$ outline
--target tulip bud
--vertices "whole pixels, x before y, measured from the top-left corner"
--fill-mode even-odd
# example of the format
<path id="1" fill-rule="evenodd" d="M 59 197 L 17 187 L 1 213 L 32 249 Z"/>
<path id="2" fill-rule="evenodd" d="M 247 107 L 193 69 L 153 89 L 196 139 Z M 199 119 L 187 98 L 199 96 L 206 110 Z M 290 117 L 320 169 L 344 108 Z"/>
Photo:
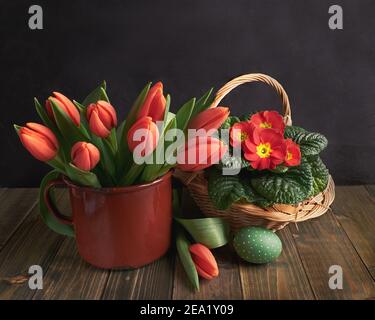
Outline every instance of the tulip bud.
<path id="1" fill-rule="evenodd" d="M 57 154 L 59 146 L 58 142 L 55 136 L 51 130 L 47 127 L 40 124 L 34 123 L 27 123 L 25 127 L 20 128 L 18 132 L 21 141 L 25 148 L 37 159 L 45 162 L 51 160 L 55 158 Z"/>
<path id="2" fill-rule="evenodd" d="M 89 171 L 93 169 L 96 166 L 100 159 L 100 153 L 96 146 L 90 143 L 84 142 L 78 142 L 73 145 L 71 152 L 72 163 L 77 167 L 82 170 Z"/>
<path id="3" fill-rule="evenodd" d="M 217 263 L 213 255 L 209 249 L 205 246 L 199 243 L 195 243 L 197 244 L 190 245 L 189 250 L 198 273 L 202 277 L 206 279 L 210 280 L 219 275 L 219 271 Z"/>
<path id="4" fill-rule="evenodd" d="M 207 131 L 207 132 L 212 129 L 218 129 L 228 117 L 230 112 L 228 107 L 216 107 L 215 108 L 211 108 L 199 113 L 192 119 L 190 121 L 188 125 L 188 129 L 203 129 Z"/>
<path id="5" fill-rule="evenodd" d="M 89 124 L 90 130 L 96 135 L 102 138 L 106 138 L 110 133 L 111 129 L 117 126 L 117 119 L 116 112 L 112 105 L 105 101 L 100 100 L 95 103 L 90 104 L 87 109 L 87 117 Z"/>
<path id="6" fill-rule="evenodd" d="M 129 149 L 132 153 L 136 147 L 141 144 L 141 152 L 140 156 L 145 157 L 152 153 L 156 147 L 159 139 L 159 132 L 157 127 L 155 123 L 153 122 L 151 117 L 144 117 L 139 119 L 133 124 L 128 133 L 127 138 Z"/>
<path id="7" fill-rule="evenodd" d="M 216 138 L 210 136 L 206 137 L 200 137 L 198 136 L 187 141 L 183 147 L 178 150 L 177 155 L 177 166 L 180 170 L 185 171 L 197 171 L 202 170 L 214 164 L 218 163 L 227 151 L 227 146 L 220 140 Z"/>
<path id="8" fill-rule="evenodd" d="M 141 108 L 140 109 L 137 116 L 138 119 L 146 116 L 151 117 L 153 122 L 162 121 L 164 118 L 165 109 L 166 105 L 166 100 L 163 94 L 163 84 L 160 82 L 158 82 L 150 89 Z"/>
<path id="9" fill-rule="evenodd" d="M 75 125 L 78 126 L 80 125 L 80 116 L 79 112 L 76 107 L 73 103 L 72 101 L 62 94 L 58 92 L 53 92 L 54 97 L 50 97 L 49 100 L 46 100 L 46 106 L 47 112 L 50 118 L 54 119 L 53 109 L 53 105 L 50 100 L 51 100 L 60 107 L 60 109 L 66 113 L 68 117 L 72 120 Z"/>

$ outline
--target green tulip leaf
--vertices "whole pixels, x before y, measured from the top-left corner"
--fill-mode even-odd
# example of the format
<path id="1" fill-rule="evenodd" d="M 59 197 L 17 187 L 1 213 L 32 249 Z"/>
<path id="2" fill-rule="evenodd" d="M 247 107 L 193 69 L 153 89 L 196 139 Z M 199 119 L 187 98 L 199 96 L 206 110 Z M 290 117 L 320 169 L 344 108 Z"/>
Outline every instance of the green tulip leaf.
<path id="1" fill-rule="evenodd" d="M 205 110 L 209 108 L 211 105 L 214 99 L 214 95 L 211 95 L 213 90 L 213 88 L 212 88 L 206 92 L 203 96 L 196 101 L 195 106 L 195 107 L 192 113 L 192 117 Z"/>
<path id="2" fill-rule="evenodd" d="M 192 98 L 181 107 L 176 114 L 176 116 L 177 128 L 184 131 L 186 129 L 194 110 L 196 98 Z"/>
<path id="3" fill-rule="evenodd" d="M 82 103 L 82 105 L 86 108 L 89 104 L 94 103 L 95 103 L 100 100 L 103 100 L 109 102 L 108 95 L 107 97 L 106 90 L 106 83 L 104 80 L 103 83 L 96 88 L 86 97 Z"/>
<path id="4" fill-rule="evenodd" d="M 229 241 L 230 228 L 228 223 L 224 219 L 220 218 L 209 218 L 189 219 L 175 218 L 190 234 L 196 242 L 201 243 L 211 249 L 220 247 L 226 245 Z"/>
<path id="5" fill-rule="evenodd" d="M 37 99 L 38 98 L 34 98 L 34 100 L 35 108 L 37 112 L 44 124 L 48 127 L 55 133 L 57 130 L 55 123 L 50 119 L 46 110 L 45 107 L 42 106 Z"/>
<path id="6" fill-rule="evenodd" d="M 78 184 L 82 186 L 84 186 L 96 188 L 101 188 L 101 185 L 97 177 L 93 172 L 82 170 L 78 168 L 70 162 L 66 167 L 66 172 L 69 179 Z"/>
<path id="7" fill-rule="evenodd" d="M 117 141 L 121 141 L 123 138 L 123 133 L 126 122 L 126 120 L 123 120 L 119 126 L 117 127 L 116 131 L 116 135 Z"/>
<path id="8" fill-rule="evenodd" d="M 44 196 L 45 190 L 47 185 L 50 181 L 58 179 L 61 175 L 57 170 L 53 170 L 46 175 L 43 179 L 40 186 L 39 195 L 39 207 L 41 216 L 46 225 L 52 230 L 59 234 L 71 237 L 75 237 L 74 228 L 70 225 L 63 224 L 56 219 L 54 215 L 50 212 L 45 201 Z M 55 202 L 54 197 L 55 199 L 53 192 L 50 192 L 51 200 Z"/>
<path id="9" fill-rule="evenodd" d="M 199 279 L 198 274 L 196 268 L 189 251 L 190 242 L 189 242 L 184 234 L 184 232 L 182 229 L 178 229 L 176 235 L 176 246 L 180 261 L 188 277 L 188 278 L 195 289 L 199 291 Z"/>

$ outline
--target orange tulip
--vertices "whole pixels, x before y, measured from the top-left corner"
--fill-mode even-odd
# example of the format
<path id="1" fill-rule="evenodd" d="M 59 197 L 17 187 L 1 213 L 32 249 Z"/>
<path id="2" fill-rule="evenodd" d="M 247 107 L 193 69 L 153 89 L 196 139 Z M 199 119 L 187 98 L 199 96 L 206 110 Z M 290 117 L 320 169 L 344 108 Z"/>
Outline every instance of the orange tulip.
<path id="1" fill-rule="evenodd" d="M 163 84 L 160 82 L 158 82 L 150 89 L 141 108 L 140 109 L 137 116 L 138 119 L 146 116 L 151 117 L 153 122 L 162 121 L 164 118 L 165 109 L 166 105 L 166 100 L 163 94 Z"/>
<path id="2" fill-rule="evenodd" d="M 76 107 L 73 103 L 72 101 L 62 94 L 58 92 L 53 92 L 54 97 L 49 97 L 49 98 L 46 102 L 46 108 L 50 118 L 54 119 L 53 109 L 53 105 L 50 100 L 51 100 L 61 108 L 68 116 L 73 122 L 76 126 L 80 126 L 80 116 L 79 112 Z"/>
<path id="3" fill-rule="evenodd" d="M 138 145 L 142 144 L 142 150 L 140 155 L 143 157 L 147 156 L 153 152 L 157 145 L 159 138 L 159 132 L 157 127 L 155 123 L 153 122 L 151 117 L 142 117 L 135 122 L 130 129 L 128 133 L 127 138 L 129 149 L 132 153 Z"/>
<path id="4" fill-rule="evenodd" d="M 188 124 L 188 129 L 204 129 L 208 131 L 212 129 L 218 129 L 228 117 L 230 112 L 228 107 L 217 107 L 215 108 L 209 108 L 195 116 Z"/>
<path id="5" fill-rule="evenodd" d="M 197 243 L 190 246 L 189 250 L 196 268 L 199 275 L 204 278 L 210 280 L 219 275 L 219 271 L 217 263 L 212 253 L 207 247 L 199 243 Z"/>
<path id="6" fill-rule="evenodd" d="M 202 170 L 218 162 L 224 155 L 227 151 L 227 146 L 220 140 L 214 137 L 209 136 L 207 137 L 196 137 L 191 139 L 186 142 L 184 147 L 179 149 L 177 155 L 177 166 L 180 170 L 185 171 L 197 171 Z"/>
<path id="7" fill-rule="evenodd" d="M 96 166 L 100 159 L 100 153 L 96 146 L 90 143 L 84 142 L 76 142 L 72 148 L 71 153 L 72 163 L 77 167 L 82 170 L 89 171 L 93 169 Z"/>
<path id="8" fill-rule="evenodd" d="M 54 134 L 49 128 L 37 123 L 27 123 L 25 127 L 20 128 L 19 132 L 19 136 L 22 143 L 27 150 L 37 159 L 41 161 L 48 161 L 53 159 L 56 157 L 59 146 L 58 142 Z"/>
<path id="9" fill-rule="evenodd" d="M 91 131 L 96 135 L 102 138 L 106 138 L 110 133 L 111 129 L 117 126 L 117 119 L 116 112 L 112 105 L 105 101 L 100 100 L 95 103 L 90 104 L 87 109 L 87 118 L 89 122 L 89 126 Z"/>

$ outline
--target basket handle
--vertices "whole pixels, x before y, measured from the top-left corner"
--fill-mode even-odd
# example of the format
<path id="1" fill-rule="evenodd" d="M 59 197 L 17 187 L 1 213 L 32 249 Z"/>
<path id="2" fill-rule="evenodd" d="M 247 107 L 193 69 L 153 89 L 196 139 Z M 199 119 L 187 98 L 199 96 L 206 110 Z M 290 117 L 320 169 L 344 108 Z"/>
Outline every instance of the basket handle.
<path id="1" fill-rule="evenodd" d="M 291 114 L 291 110 L 288 96 L 286 92 L 279 82 L 273 78 L 267 75 L 259 73 L 253 73 L 251 74 L 246 74 L 235 78 L 230 81 L 223 86 L 216 94 L 215 100 L 213 102 L 210 107 L 216 107 L 221 101 L 225 96 L 238 86 L 250 82 L 255 82 L 259 81 L 267 84 L 276 90 L 276 91 L 280 96 L 282 100 L 282 104 L 284 116 L 284 122 L 287 126 L 292 124 Z"/>

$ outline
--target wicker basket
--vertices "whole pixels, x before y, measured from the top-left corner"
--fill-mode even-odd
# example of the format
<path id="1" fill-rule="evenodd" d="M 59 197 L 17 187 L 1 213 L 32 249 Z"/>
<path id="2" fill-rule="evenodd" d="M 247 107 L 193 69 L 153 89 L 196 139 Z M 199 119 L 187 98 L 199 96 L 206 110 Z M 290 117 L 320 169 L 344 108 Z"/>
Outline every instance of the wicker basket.
<path id="1" fill-rule="evenodd" d="M 235 203 L 228 209 L 224 211 L 216 209 L 212 203 L 208 194 L 207 180 L 203 171 L 190 173 L 176 170 L 174 176 L 180 180 L 188 189 L 192 197 L 205 215 L 212 217 L 221 217 L 226 219 L 234 230 L 238 229 L 245 226 L 262 226 L 275 231 L 281 229 L 290 222 L 299 222 L 318 217 L 325 213 L 333 201 L 335 196 L 334 182 L 330 175 L 327 189 L 312 198 L 295 205 L 280 204 L 276 204 L 270 207 L 262 208 L 252 204 L 246 203 Z M 225 96 L 235 88 L 240 85 L 245 83 L 258 81 L 263 82 L 274 88 L 281 97 L 284 116 L 284 121 L 286 125 L 291 125 L 291 111 L 288 97 L 284 89 L 275 79 L 263 74 L 248 74 L 236 78 L 227 83 L 217 92 L 216 97 L 211 107 L 216 107 Z"/>

